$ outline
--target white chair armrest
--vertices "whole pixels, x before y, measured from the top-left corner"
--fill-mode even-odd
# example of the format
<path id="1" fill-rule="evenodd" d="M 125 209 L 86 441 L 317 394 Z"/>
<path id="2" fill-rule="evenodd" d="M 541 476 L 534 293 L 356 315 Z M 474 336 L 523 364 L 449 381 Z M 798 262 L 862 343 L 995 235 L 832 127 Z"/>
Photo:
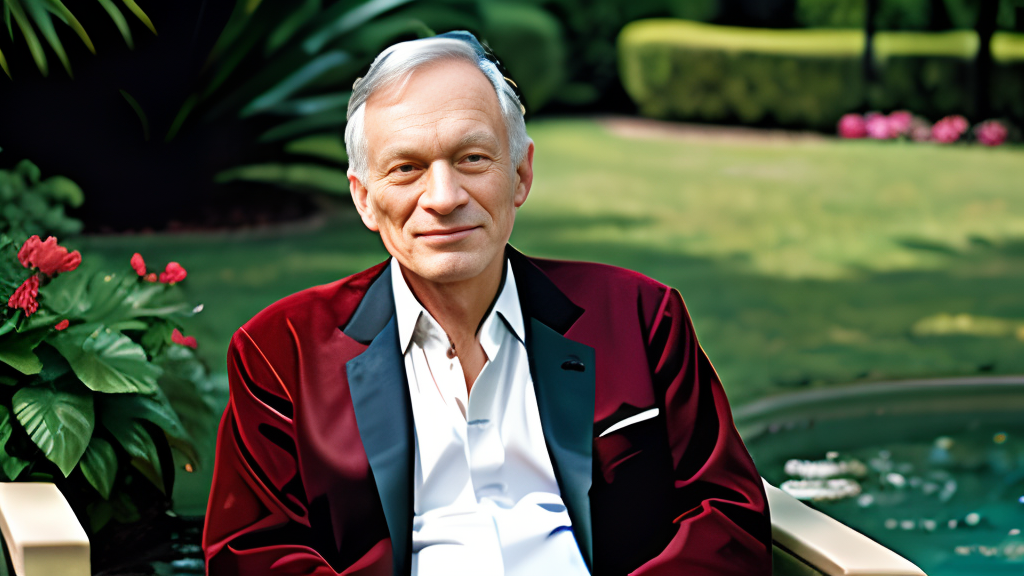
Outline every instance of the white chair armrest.
<path id="1" fill-rule="evenodd" d="M 764 485 L 768 498 L 772 524 L 772 537 L 777 544 L 805 562 L 830 576 L 926 576 L 922 570 L 912 563 L 889 549 L 830 517 L 809 507 L 764 480 Z"/>
<path id="2" fill-rule="evenodd" d="M 91 576 L 89 539 L 67 501 L 53 483 L 0 483 L 0 529 L 6 542 L 15 572 L 18 576 Z"/>

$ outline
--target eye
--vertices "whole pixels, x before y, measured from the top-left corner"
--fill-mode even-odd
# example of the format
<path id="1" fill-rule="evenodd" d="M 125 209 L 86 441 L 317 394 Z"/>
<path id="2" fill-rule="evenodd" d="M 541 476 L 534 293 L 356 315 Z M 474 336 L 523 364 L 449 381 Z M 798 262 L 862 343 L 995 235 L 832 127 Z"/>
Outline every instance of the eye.
<path id="1" fill-rule="evenodd" d="M 482 161 L 483 160 L 483 156 L 478 154 L 472 154 L 466 157 L 466 161 L 473 163 Z"/>
<path id="2" fill-rule="evenodd" d="M 397 168 L 398 171 L 404 173 L 408 173 L 412 172 L 415 168 L 411 165 L 407 164 L 401 166 Z"/>

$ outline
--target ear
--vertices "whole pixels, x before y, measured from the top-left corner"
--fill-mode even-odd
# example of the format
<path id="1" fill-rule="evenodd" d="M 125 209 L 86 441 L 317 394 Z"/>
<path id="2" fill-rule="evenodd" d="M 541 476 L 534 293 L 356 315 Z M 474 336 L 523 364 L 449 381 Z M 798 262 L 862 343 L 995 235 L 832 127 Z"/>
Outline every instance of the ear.
<path id="1" fill-rule="evenodd" d="M 516 208 L 520 207 L 526 200 L 531 189 L 534 175 L 533 168 L 534 143 L 531 140 L 525 155 L 516 170 L 517 172 L 516 185 L 514 195 L 514 204 Z"/>
<path id="2" fill-rule="evenodd" d="M 348 178 L 350 186 L 350 195 L 359 214 L 365 226 L 370 230 L 375 232 L 379 231 L 375 215 L 369 201 L 367 189 L 355 174 L 349 173 Z"/>

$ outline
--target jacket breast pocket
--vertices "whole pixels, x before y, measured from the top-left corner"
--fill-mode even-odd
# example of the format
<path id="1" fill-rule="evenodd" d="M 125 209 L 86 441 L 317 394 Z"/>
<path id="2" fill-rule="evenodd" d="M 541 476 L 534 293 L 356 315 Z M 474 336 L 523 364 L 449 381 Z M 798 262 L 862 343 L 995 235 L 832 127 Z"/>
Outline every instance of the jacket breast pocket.
<path id="1" fill-rule="evenodd" d="M 665 429 L 661 414 L 658 408 L 650 408 L 607 425 L 594 440 L 594 456 L 606 483 L 612 484 L 619 468 L 645 468 L 641 463 L 647 459 L 645 452 L 656 458 L 656 454 L 663 454 L 661 448 L 666 444 Z"/>

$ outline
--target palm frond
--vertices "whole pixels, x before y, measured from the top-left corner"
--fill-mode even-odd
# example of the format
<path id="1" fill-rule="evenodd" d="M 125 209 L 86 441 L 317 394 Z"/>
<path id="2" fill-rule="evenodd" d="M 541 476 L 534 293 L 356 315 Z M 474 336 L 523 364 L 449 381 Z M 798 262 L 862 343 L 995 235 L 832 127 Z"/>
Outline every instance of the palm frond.
<path id="1" fill-rule="evenodd" d="M 62 0 L 1 0 L 4 7 L 4 17 L 10 37 L 14 41 L 12 18 L 21 32 L 37 67 L 44 76 L 48 75 L 48 65 L 47 58 L 37 32 L 43 37 L 70 76 L 72 72 L 71 63 L 53 23 L 54 17 L 71 28 L 81 40 L 90 52 L 96 53 L 95 47 L 89 35 L 78 19 L 65 5 Z M 132 36 L 127 22 L 121 10 L 110 0 L 95 0 L 105 10 L 121 34 L 129 48 L 133 48 Z M 134 0 L 120 0 L 124 5 L 146 26 L 156 35 L 156 30 L 150 18 L 138 5 Z M 1 64 L 10 77 L 7 63 L 4 59 Z"/>

